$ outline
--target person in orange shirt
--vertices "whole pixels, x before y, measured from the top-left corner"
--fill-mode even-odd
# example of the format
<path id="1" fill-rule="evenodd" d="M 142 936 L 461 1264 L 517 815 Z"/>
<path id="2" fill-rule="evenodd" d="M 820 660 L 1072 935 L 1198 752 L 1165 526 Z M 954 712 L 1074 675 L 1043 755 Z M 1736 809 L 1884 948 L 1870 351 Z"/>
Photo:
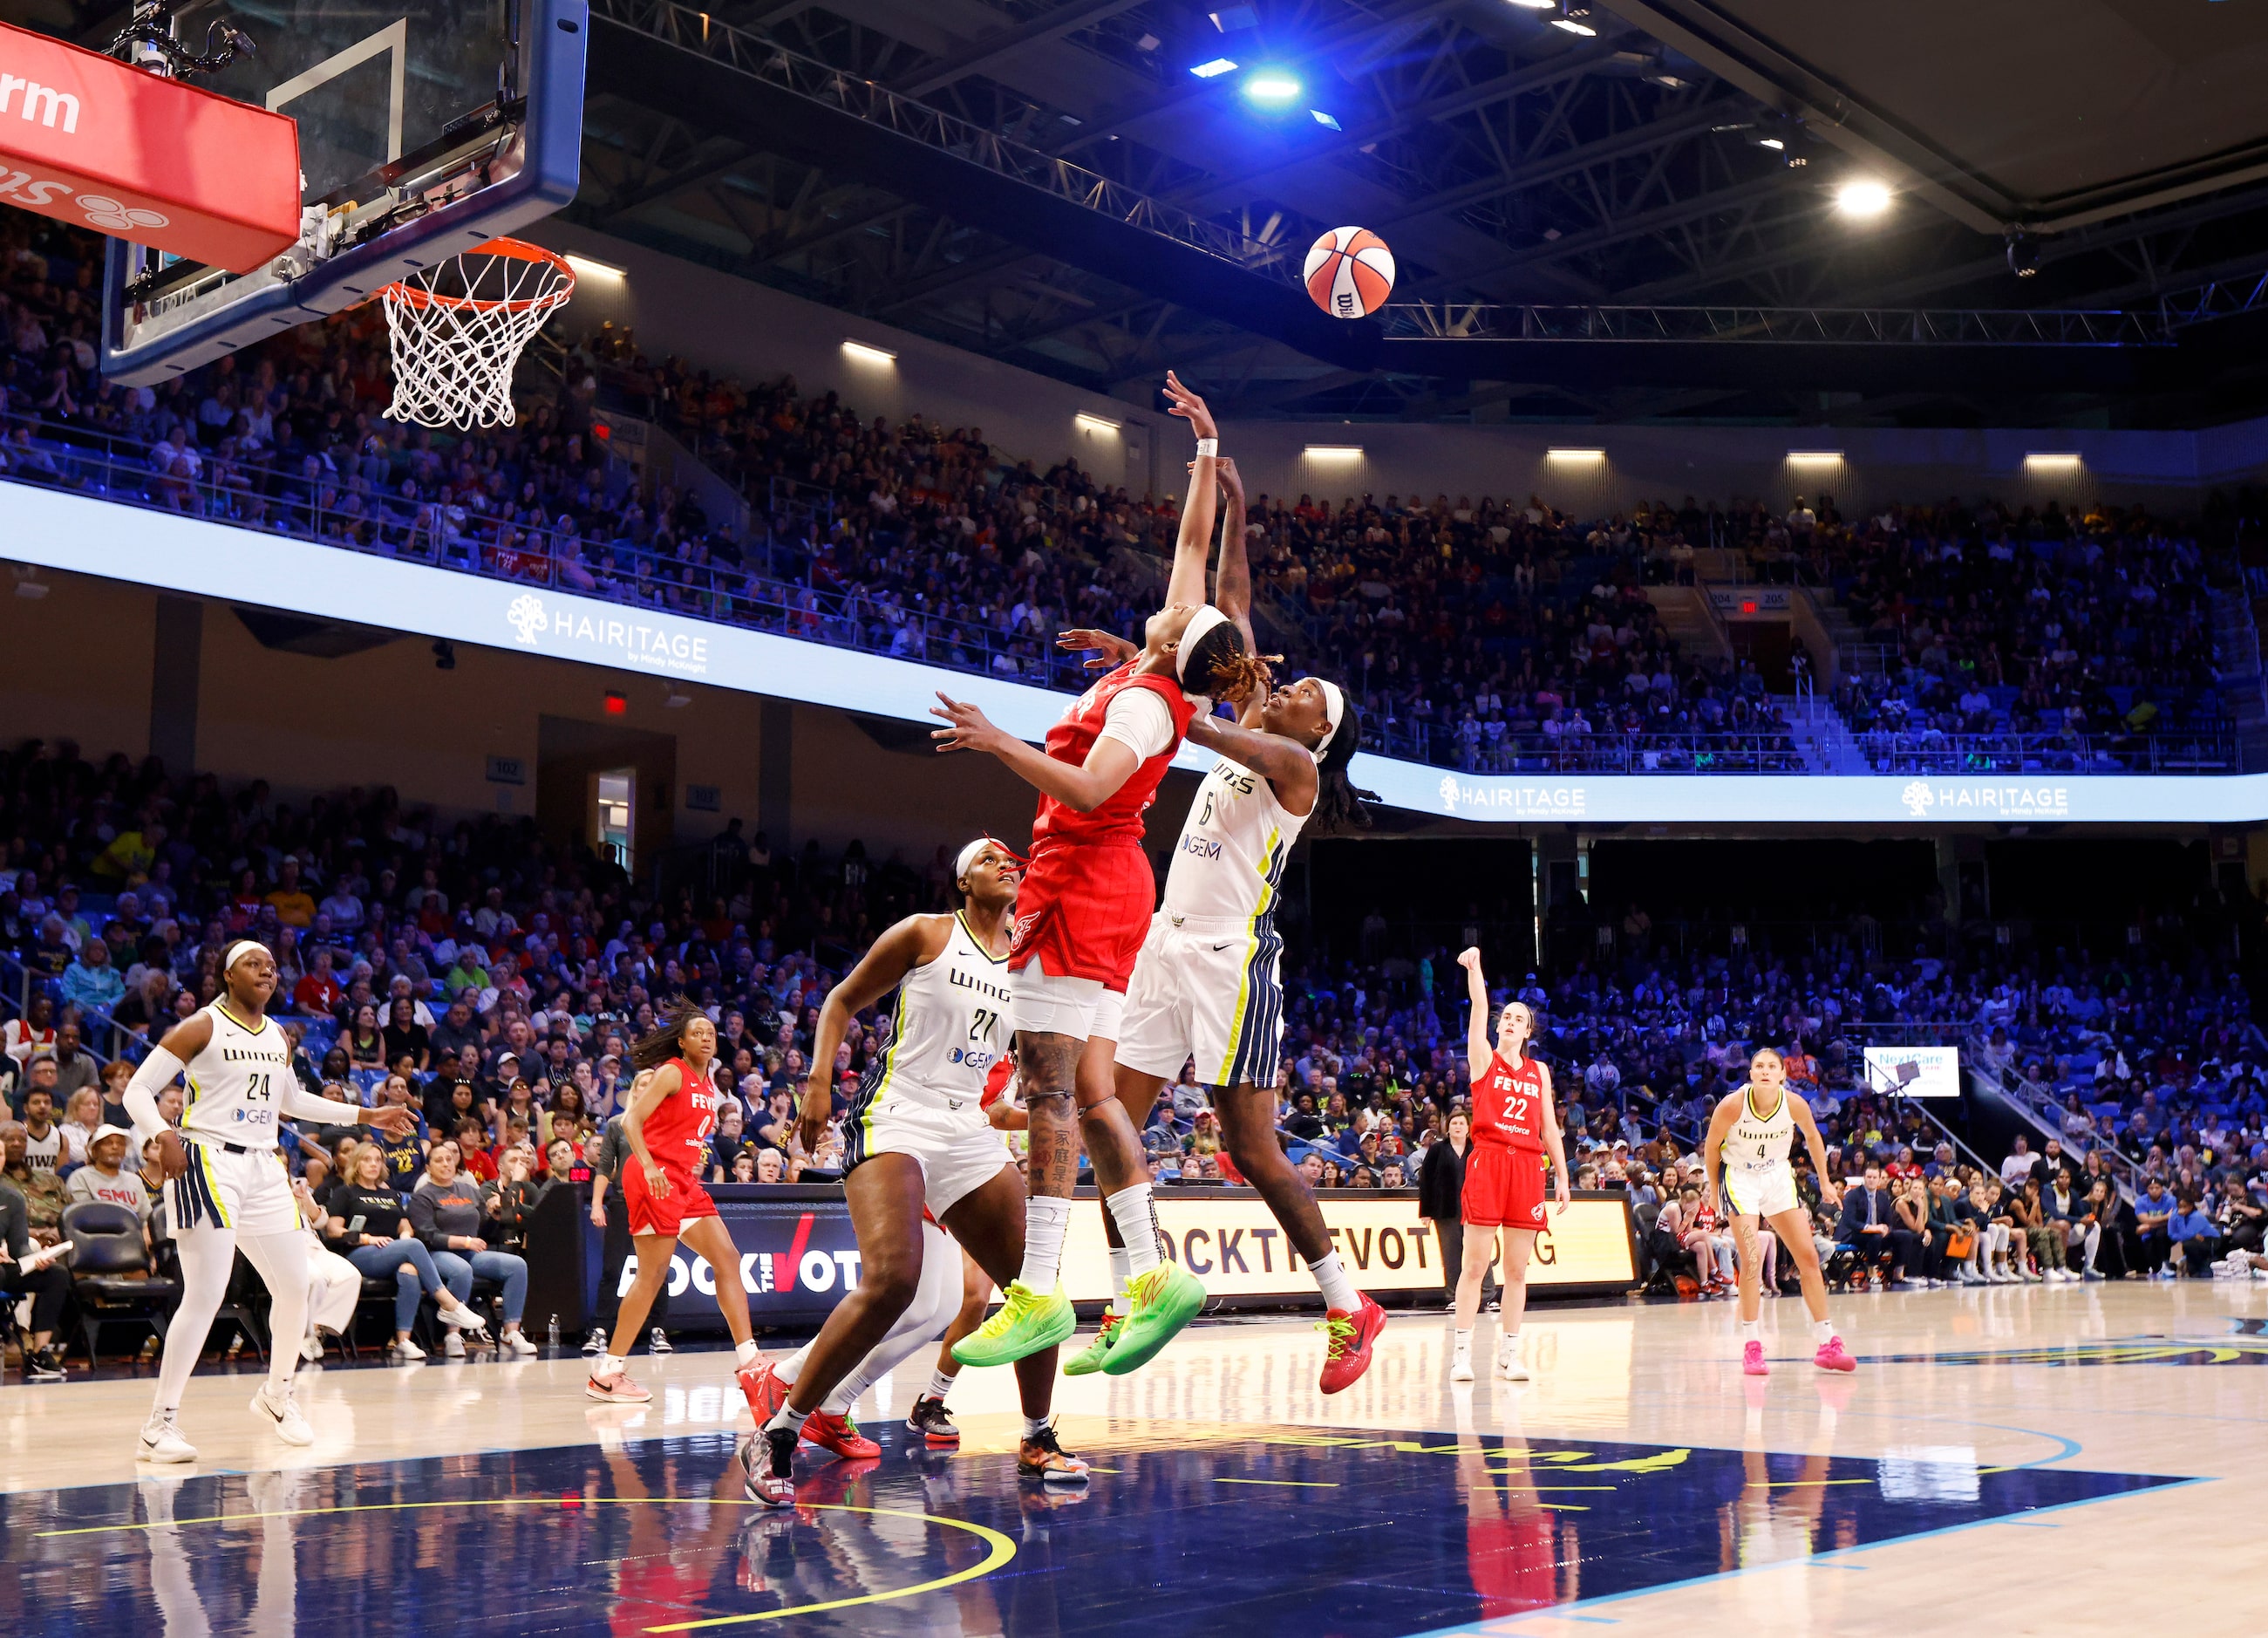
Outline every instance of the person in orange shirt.
<path id="1" fill-rule="evenodd" d="M 316 903 L 301 884 L 299 865 L 296 860 L 286 858 L 280 868 L 276 888 L 265 896 L 264 902 L 276 909 L 279 921 L 285 926 L 302 930 L 311 927 L 316 913 Z"/>

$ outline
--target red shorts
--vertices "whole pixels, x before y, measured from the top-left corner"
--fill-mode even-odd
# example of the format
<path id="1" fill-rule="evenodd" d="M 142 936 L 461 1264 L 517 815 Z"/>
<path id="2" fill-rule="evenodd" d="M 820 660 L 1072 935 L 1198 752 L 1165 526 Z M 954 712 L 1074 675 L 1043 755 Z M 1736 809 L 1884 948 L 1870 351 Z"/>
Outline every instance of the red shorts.
<path id="1" fill-rule="evenodd" d="M 1123 993 L 1154 914 L 1157 891 L 1152 865 L 1138 844 L 1043 844 L 1035 851 L 1020 882 L 1009 968 L 1019 971 L 1035 958 L 1048 975 L 1100 980 L 1108 989 Z"/>
<path id="2" fill-rule="evenodd" d="M 657 1199 L 648 1187 L 643 1166 L 632 1156 L 621 1178 L 630 1231 L 633 1236 L 658 1234 L 678 1236 L 684 1222 L 718 1215 L 715 1204 L 700 1183 L 682 1169 L 664 1166 L 670 1189 L 666 1195 Z"/>
<path id="3" fill-rule="evenodd" d="M 1499 1144 L 1475 1144 L 1466 1162 L 1462 1198 L 1462 1221 L 1474 1227 L 1543 1229 L 1547 1227 L 1543 1158 L 1539 1153 Z"/>

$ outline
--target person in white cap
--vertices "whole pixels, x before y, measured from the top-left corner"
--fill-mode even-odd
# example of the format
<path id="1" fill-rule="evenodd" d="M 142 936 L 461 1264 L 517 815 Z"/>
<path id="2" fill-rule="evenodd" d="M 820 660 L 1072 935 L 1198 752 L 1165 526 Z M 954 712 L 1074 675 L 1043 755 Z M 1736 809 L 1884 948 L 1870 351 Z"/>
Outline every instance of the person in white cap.
<path id="1" fill-rule="evenodd" d="M 133 1075 L 122 1099 L 138 1145 L 157 1140 L 171 1234 L 177 1243 L 184 1294 L 166 1334 L 152 1413 L 139 1435 L 138 1460 L 168 1464 L 195 1461 L 197 1453 L 178 1429 L 177 1416 L 186 1382 L 195 1367 L 240 1249 L 267 1284 L 271 1298 L 269 1374 L 250 1404 L 254 1415 L 289 1444 L 309 1445 L 314 1438 L 291 1393 L 311 1292 L 308 1236 L 278 1145 L 278 1122 L 294 1118 L 328 1125 L 369 1125 L 395 1138 L 415 1130 L 415 1114 L 404 1106 L 364 1109 L 308 1094 L 294 1075 L 290 1042 L 264 1010 L 277 985 L 277 963 L 264 944 L 243 939 L 229 946 L 223 962 L 224 994 L 166 1034 Z M 160 1114 L 158 1096 L 186 1074 L 188 1092 L 178 1130 Z"/>
<path id="2" fill-rule="evenodd" d="M 811 1346 L 768 1370 L 755 1391 L 760 1428 L 747 1457 L 748 1497 L 775 1507 L 795 1503 L 792 1465 L 799 1437 L 843 1457 L 871 1458 L 880 1452 L 848 1419 L 862 1389 L 942 1335 L 961 1306 L 964 1280 L 957 1239 L 991 1279 L 1005 1286 L 1018 1276 L 1025 1253 L 1026 1192 L 1010 1150 L 984 1112 L 988 1080 L 1010 1043 L 1009 925 L 1017 902 L 1020 862 L 1005 846 L 985 837 L 966 845 L 954 861 L 955 914 L 909 916 L 882 934 L 821 1006 L 799 1120 L 803 1146 L 815 1150 L 828 1121 L 836 1055 L 854 1015 L 896 991 L 887 1047 L 861 1082 L 845 1116 L 844 1193 L 862 1258 L 861 1280 L 832 1310 Z M 1084 1486 L 1087 1465 L 1062 1450 L 1049 1420 L 1055 1361 L 1051 1347 L 1025 1355 L 1015 1367 L 1023 1416 L 1019 1475 L 1050 1486 Z"/>
<path id="3" fill-rule="evenodd" d="M 1283 1025 L 1276 897 L 1289 853 L 1307 824 L 1330 830 L 1361 820 L 1360 798 L 1346 772 L 1360 737 L 1359 712 L 1334 682 L 1313 677 L 1252 692 L 1236 724 L 1207 714 L 1192 720 L 1187 738 L 1219 756 L 1197 793 L 1172 855 L 1163 896 L 1136 963 L 1115 1048 L 1115 1094 L 1138 1128 L 1146 1122 L 1157 1096 L 1190 1059 L 1219 1115 L 1229 1160 L 1267 1202 L 1292 1248 L 1309 1266 L 1327 1302 L 1322 1392 L 1342 1392 L 1366 1370 L 1385 1313 L 1356 1288 L 1336 1251 L 1312 1191 L 1276 1140 L 1274 1097 Z M 1241 483 L 1232 461 L 1219 462 L 1226 512 L 1214 600 L 1252 645 Z M 1067 1375 L 1112 1372 L 1127 1309 L 1116 1296 L 1094 1343 L 1066 1367 Z M 1115 1290 L 1123 1293 L 1127 1256 L 1115 1223 L 1106 1221 Z M 1104 634 L 1076 631 L 1058 639 L 1065 648 L 1110 647 Z"/>
<path id="4" fill-rule="evenodd" d="M 1198 443 L 1163 608 L 1146 623 L 1141 651 L 1102 674 L 1047 732 L 1043 752 L 993 725 L 976 705 L 939 696 L 947 727 L 933 734 L 940 750 L 977 750 L 995 756 L 1041 793 L 1009 957 L 1019 1069 L 1031 1123 L 1025 1260 L 1018 1278 L 1004 1287 L 1005 1306 L 953 1350 L 965 1366 L 1007 1364 L 1057 1346 L 1075 1331 L 1075 1316 L 1058 1283 L 1081 1143 L 1130 1258 L 1130 1310 L 1110 1365 L 1118 1373 L 1146 1361 L 1197 1315 L 1205 1293 L 1194 1274 L 1162 1256 L 1149 1177 L 1138 1133 L 1112 1092 L 1108 1048 L 1155 903 L 1154 878 L 1143 845 L 1144 816 L 1203 699 L 1243 697 L 1263 681 L 1240 627 L 1202 598 L 1217 506 L 1218 432 L 1204 401 L 1167 375 L 1170 413 L 1190 422 Z"/>

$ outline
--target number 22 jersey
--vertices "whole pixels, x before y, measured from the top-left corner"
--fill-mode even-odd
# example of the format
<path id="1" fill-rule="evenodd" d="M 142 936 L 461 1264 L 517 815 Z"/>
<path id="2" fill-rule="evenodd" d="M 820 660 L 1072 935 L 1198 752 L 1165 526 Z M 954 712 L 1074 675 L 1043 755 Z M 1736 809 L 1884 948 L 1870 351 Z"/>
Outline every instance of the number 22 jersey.
<path id="1" fill-rule="evenodd" d="M 1526 1153 L 1544 1153 L 1542 1128 L 1545 1102 L 1543 1069 L 1535 1060 L 1524 1057 L 1514 1063 L 1496 1051 L 1476 1085 L 1473 1100 L 1473 1133 L 1476 1142 L 1497 1143 Z"/>

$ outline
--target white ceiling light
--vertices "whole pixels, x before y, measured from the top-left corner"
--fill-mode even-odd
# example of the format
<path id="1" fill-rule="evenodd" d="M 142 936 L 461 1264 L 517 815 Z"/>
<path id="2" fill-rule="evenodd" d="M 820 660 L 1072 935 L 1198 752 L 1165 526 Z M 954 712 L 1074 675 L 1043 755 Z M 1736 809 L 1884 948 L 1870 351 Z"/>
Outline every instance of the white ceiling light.
<path id="1" fill-rule="evenodd" d="M 1892 202 L 1891 191 L 1887 185 L 1876 180 L 1862 178 L 1845 181 L 1837 188 L 1834 196 L 1836 207 L 1844 215 L 1860 219 L 1876 218 L 1887 212 Z"/>
<path id="2" fill-rule="evenodd" d="M 2083 466 L 2082 457 L 2077 453 L 2058 452 L 2032 452 L 2026 454 L 2023 464 L 2029 469 L 2073 470 Z"/>
<path id="3" fill-rule="evenodd" d="M 1116 434 L 1121 429 L 1121 424 L 1099 416 L 1079 411 L 1074 415 L 1075 425 L 1088 432 L 1101 434 Z"/>
<path id="4" fill-rule="evenodd" d="M 1308 460 L 1325 461 L 1348 461 L 1359 460 L 1365 453 L 1360 446 L 1311 445 L 1305 446 L 1304 454 Z"/>
<path id="5" fill-rule="evenodd" d="M 854 340 L 847 339 L 842 343 L 843 350 L 853 359 L 862 363 L 879 365 L 894 365 L 897 357 L 895 351 L 877 347 Z"/>
<path id="6" fill-rule="evenodd" d="M 1509 0 L 1509 4 L 1521 8 L 1540 11 L 1556 9 L 1559 0 Z"/>
<path id="7" fill-rule="evenodd" d="M 1596 28 L 1571 18 L 1565 17 L 1550 18 L 1551 26 L 1581 37 L 1596 37 Z"/>
<path id="8" fill-rule="evenodd" d="M 1602 448 L 1569 447 L 1552 447 L 1547 450 L 1547 458 L 1555 462 L 1580 463 L 1603 462 L 1608 453 Z"/>
<path id="9" fill-rule="evenodd" d="M 1790 450 L 1786 456 L 1787 462 L 1795 465 L 1821 466 L 1842 463 L 1845 458 L 1845 452 L 1838 450 Z"/>
<path id="10" fill-rule="evenodd" d="M 577 253 L 565 253 L 564 259 L 579 277 L 595 278 L 608 282 L 620 282 L 627 279 L 627 270 L 621 267 L 598 261 Z"/>

